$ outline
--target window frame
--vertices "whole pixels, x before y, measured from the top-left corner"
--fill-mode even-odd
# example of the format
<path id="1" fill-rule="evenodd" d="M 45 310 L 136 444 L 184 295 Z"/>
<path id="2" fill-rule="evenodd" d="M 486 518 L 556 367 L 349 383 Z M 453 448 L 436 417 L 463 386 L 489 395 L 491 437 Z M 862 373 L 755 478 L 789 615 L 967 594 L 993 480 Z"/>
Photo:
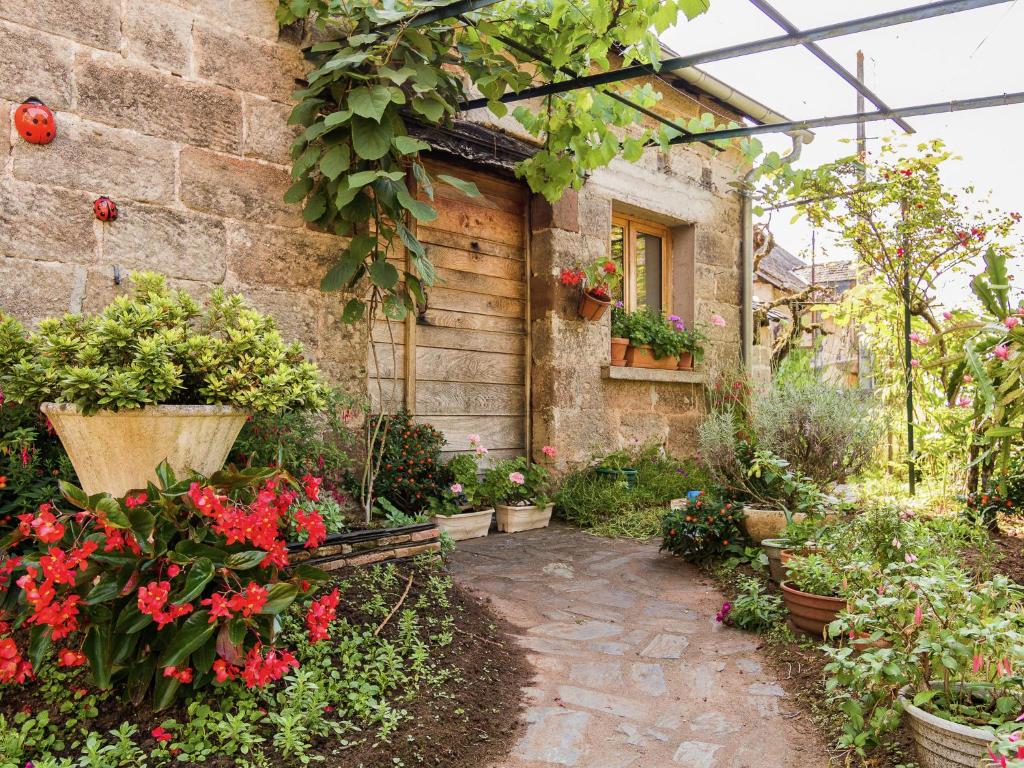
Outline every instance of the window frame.
<path id="1" fill-rule="evenodd" d="M 637 307 L 636 258 L 636 234 L 644 234 L 660 238 L 662 242 L 662 265 L 661 296 L 662 312 L 666 315 L 672 314 L 673 278 L 673 256 L 671 230 L 668 226 L 639 218 L 618 213 L 613 213 L 609 234 L 609 255 L 611 251 L 611 229 L 617 225 L 623 229 L 623 262 L 624 266 L 623 285 L 623 302 L 625 311 L 635 311 Z"/>

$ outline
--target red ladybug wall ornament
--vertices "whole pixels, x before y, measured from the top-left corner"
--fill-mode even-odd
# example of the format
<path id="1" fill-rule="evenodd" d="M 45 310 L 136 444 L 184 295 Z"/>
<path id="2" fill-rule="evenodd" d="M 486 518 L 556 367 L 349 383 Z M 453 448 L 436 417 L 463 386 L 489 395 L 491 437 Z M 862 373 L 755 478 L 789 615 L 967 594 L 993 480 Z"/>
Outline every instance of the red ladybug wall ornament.
<path id="1" fill-rule="evenodd" d="M 108 196 L 100 196 L 94 203 L 94 212 L 97 219 L 104 222 L 116 220 L 118 216 L 118 210 L 116 204 Z"/>
<path id="2" fill-rule="evenodd" d="M 34 97 L 28 99 L 16 108 L 14 120 L 15 127 L 21 137 L 27 142 L 42 145 L 48 144 L 55 138 L 57 130 L 53 112 L 41 101 Z"/>

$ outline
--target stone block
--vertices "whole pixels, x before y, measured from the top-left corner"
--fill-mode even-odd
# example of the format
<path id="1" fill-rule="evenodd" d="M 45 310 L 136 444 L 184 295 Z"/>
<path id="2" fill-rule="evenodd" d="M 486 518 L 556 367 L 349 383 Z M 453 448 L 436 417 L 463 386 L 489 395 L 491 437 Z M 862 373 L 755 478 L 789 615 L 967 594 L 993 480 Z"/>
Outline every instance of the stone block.
<path id="1" fill-rule="evenodd" d="M 12 146 L 12 138 L 16 135 L 12 126 L 14 104 L 8 101 L 0 100 L 0 157 L 6 158 Z"/>
<path id="2" fill-rule="evenodd" d="M 590 191 L 585 185 L 579 196 L 579 217 L 580 231 L 585 235 L 600 239 L 606 243 L 609 241 L 612 221 L 612 199 Z"/>
<path id="3" fill-rule="evenodd" d="M 36 260 L 87 263 L 93 261 L 96 255 L 97 236 L 94 229 L 95 218 L 92 209 L 93 198 L 90 194 L 12 181 L 0 185 L 0 256 L 16 257 Z"/>
<path id="4" fill-rule="evenodd" d="M 78 112 L 84 116 L 119 126 L 128 126 L 142 133 L 202 147 L 234 152 L 240 150 L 242 131 L 241 99 L 238 95 L 219 87 L 191 82 L 144 67 L 129 64 L 117 59 L 80 53 L 75 62 Z"/>
<path id="5" fill-rule="evenodd" d="M 170 0 L 173 2 L 198 14 L 214 22 L 219 26 L 229 27 L 250 35 L 273 39 L 278 38 L 278 27 L 275 14 L 278 3 L 274 0 Z"/>
<path id="6" fill-rule="evenodd" d="M 339 238 L 303 229 L 283 229 L 243 224 L 232 224 L 228 241 L 227 260 L 229 270 L 242 281 L 286 288 L 318 289 L 322 277 L 337 258 L 347 242 Z"/>
<path id="7" fill-rule="evenodd" d="M 440 531 L 437 529 L 426 529 L 428 530 L 415 531 L 410 534 L 411 541 L 416 542 L 421 542 L 434 540 L 439 538 Z"/>
<path id="8" fill-rule="evenodd" d="M 397 559 L 411 558 L 423 555 L 440 553 L 441 546 L 438 541 L 428 543 L 396 548 L 393 555 Z"/>
<path id="9" fill-rule="evenodd" d="M 344 304 L 352 297 L 348 294 L 336 292 L 321 295 L 320 310 L 318 326 L 318 349 L 319 357 L 323 364 L 335 363 L 333 370 L 337 374 L 345 373 L 341 380 L 345 381 L 354 376 L 365 376 L 365 360 L 369 334 L 365 322 L 346 323 L 341 320 Z"/>
<path id="10" fill-rule="evenodd" d="M 621 445 L 638 444 L 642 445 L 655 444 L 664 445 L 670 432 L 666 415 L 652 412 L 625 411 L 620 414 L 620 421 L 618 434 Z"/>
<path id="11" fill-rule="evenodd" d="M 669 415 L 667 419 L 669 430 L 668 440 L 666 446 L 669 453 L 677 457 L 695 457 L 699 450 L 697 427 L 701 419 L 697 412 L 676 415 Z"/>
<path id="12" fill-rule="evenodd" d="M 546 229 L 558 229 L 573 232 L 580 232 L 579 200 L 578 192 L 571 188 L 565 191 L 560 199 L 553 203 L 549 202 L 546 198 L 538 194 L 533 195 L 531 199 L 531 226 L 534 232 Z"/>
<path id="13" fill-rule="evenodd" d="M 116 224 L 103 228 L 102 261 L 132 270 L 154 270 L 175 278 L 214 283 L 224 282 L 226 268 L 227 234 L 224 222 L 217 218 L 196 213 L 134 203 L 119 205 L 119 217 Z"/>
<path id="14" fill-rule="evenodd" d="M 72 87 L 72 47 L 65 41 L 22 26 L 0 22 L 0 98 L 7 99 L 17 104 L 32 96 L 42 100 L 55 111 L 67 108 L 71 101 Z M 57 114 L 58 132 L 60 129 L 60 115 Z"/>
<path id="15" fill-rule="evenodd" d="M 287 121 L 292 109 L 291 105 L 283 104 L 247 94 L 244 98 L 245 134 L 243 154 L 287 166 L 292 165 L 289 153 L 290 147 L 300 130 L 300 126 L 288 126 Z"/>
<path id="16" fill-rule="evenodd" d="M 713 298 L 717 301 L 732 304 L 738 304 L 742 302 L 741 277 L 741 272 L 738 267 L 721 269 L 717 271 Z"/>
<path id="17" fill-rule="evenodd" d="M 0 311 L 10 315 L 31 327 L 40 320 L 50 316 L 79 311 L 84 283 L 84 268 L 59 263 L 7 258 L 0 256 Z"/>
<path id="18" fill-rule="evenodd" d="M 251 285 L 239 284 L 232 281 L 225 287 L 233 292 L 241 293 L 252 307 L 273 317 L 282 337 L 286 342 L 299 341 L 305 346 L 307 357 L 314 359 L 317 353 L 317 328 L 319 305 L 317 294 L 294 291 L 283 291 L 264 288 L 257 281 Z"/>
<path id="19" fill-rule="evenodd" d="M 290 185 L 290 174 L 282 169 L 252 160 L 241 159 L 186 146 L 181 152 L 179 165 L 180 183 L 179 197 L 182 203 L 192 209 L 223 216 L 274 225 L 300 227 L 302 223 L 300 207 L 284 203 L 283 195 Z"/>
<path id="20" fill-rule="evenodd" d="M 231 88 L 268 97 L 278 101 L 289 101 L 293 92 L 299 88 L 294 80 L 305 77 L 307 69 L 301 54 L 297 48 L 242 35 L 205 23 L 197 23 L 193 29 L 193 54 L 197 76 Z"/>
<path id="21" fill-rule="evenodd" d="M 652 386 L 652 404 L 655 411 L 671 414 L 678 414 L 690 412 L 697 412 L 701 405 L 701 394 L 694 386 L 686 384 L 677 384 L 659 383 Z"/>
<path id="22" fill-rule="evenodd" d="M 193 15 L 179 6 L 156 0 L 129 0 L 125 15 L 123 27 L 129 58 L 141 60 L 158 68 L 168 70 L 176 74 L 188 75 L 190 68 Z"/>
<path id="23" fill-rule="evenodd" d="M 653 411 L 656 400 L 653 386 L 650 382 L 617 380 L 603 380 L 602 389 L 605 407 L 611 410 L 622 412 L 633 411 Z"/>
<path id="24" fill-rule="evenodd" d="M 120 274 L 121 281 L 119 285 L 114 282 L 114 264 L 109 263 L 88 267 L 85 281 L 85 291 L 82 303 L 82 312 L 95 313 L 106 307 L 115 297 L 128 294 L 130 287 L 130 271 L 121 269 Z M 201 303 L 205 300 L 212 286 L 206 283 L 171 278 L 167 281 L 171 288 L 185 290 L 197 301 Z"/>
<path id="25" fill-rule="evenodd" d="M 81 189 L 98 194 L 109 194 L 120 206 L 125 198 L 153 202 L 170 202 L 174 197 L 176 148 L 165 140 L 82 120 L 71 115 L 58 115 L 59 124 L 57 136 L 49 145 L 39 146 L 20 141 L 13 148 L 13 173 L 16 178 L 41 184 Z"/>
<path id="26" fill-rule="evenodd" d="M 698 226 L 696 230 L 696 238 L 695 257 L 697 262 L 716 266 L 736 268 L 740 265 L 740 240 L 738 234 L 725 234 L 714 231 L 707 227 Z"/>
<path id="27" fill-rule="evenodd" d="M 0 18 L 84 43 L 95 48 L 117 51 L 120 43 L 121 0 L 75 0 L 73 5 L 66 0 L 34 0 L 27 2 L 20 0 L 0 0 Z"/>

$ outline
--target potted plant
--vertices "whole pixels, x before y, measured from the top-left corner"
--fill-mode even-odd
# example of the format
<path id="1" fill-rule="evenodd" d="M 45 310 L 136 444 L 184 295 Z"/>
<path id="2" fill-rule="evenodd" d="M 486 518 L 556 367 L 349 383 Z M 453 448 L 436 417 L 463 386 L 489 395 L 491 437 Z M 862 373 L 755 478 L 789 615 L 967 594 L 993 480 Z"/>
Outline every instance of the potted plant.
<path id="1" fill-rule="evenodd" d="M 847 600 L 839 595 L 845 586 L 845 575 L 843 570 L 825 554 L 810 553 L 791 557 L 786 563 L 787 577 L 781 584 L 784 601 L 789 612 L 791 627 L 812 637 L 824 638 L 827 627 L 847 605 Z"/>
<path id="2" fill-rule="evenodd" d="M 682 338 L 660 312 L 647 308 L 642 310 L 632 313 L 628 330 L 630 346 L 627 350 L 627 364 L 633 367 L 675 370 L 678 365 L 678 355 L 682 348 Z"/>
<path id="3" fill-rule="evenodd" d="M 578 286 L 579 290 L 578 315 L 584 319 L 594 321 L 600 319 L 611 304 L 611 297 L 621 282 L 622 276 L 615 262 L 608 259 L 598 259 L 581 268 L 563 268 L 560 276 L 561 284 L 568 286 Z"/>
<path id="4" fill-rule="evenodd" d="M 39 404 L 62 441 L 84 490 L 91 495 L 105 491 L 119 497 L 156 479 L 153 468 L 165 461 L 179 475 L 191 470 L 207 476 L 220 469 L 249 412 L 320 407 L 324 390 L 317 367 L 305 359 L 300 343 L 284 343 L 272 318 L 248 308 L 241 297 L 214 288 L 203 309 L 185 290 L 170 290 L 164 277 L 150 272 L 133 274 L 131 294 L 117 297 L 97 315 L 72 315 L 44 320 L 36 331 L 27 335 L 6 318 L 0 340 L 0 387 L 11 401 Z"/>
<path id="5" fill-rule="evenodd" d="M 545 527 L 549 525 L 554 504 L 550 501 L 551 478 L 547 470 L 538 464 L 528 462 L 524 456 L 498 462 L 483 475 L 481 494 L 495 507 L 498 531 L 511 533 Z"/>
<path id="6" fill-rule="evenodd" d="M 677 315 L 670 315 L 668 321 L 673 324 L 679 339 L 680 348 L 678 370 L 691 370 L 703 361 L 704 353 L 704 346 L 707 341 L 707 336 L 699 326 L 687 328 L 685 321 Z"/>
<path id="7" fill-rule="evenodd" d="M 622 306 L 620 301 L 612 308 L 611 321 L 611 365 L 619 367 L 626 365 L 626 355 L 629 344 L 629 326 L 631 315 Z"/>
<path id="8" fill-rule="evenodd" d="M 453 480 L 452 484 L 439 494 L 428 499 L 429 510 L 433 516 L 433 522 L 456 541 L 488 536 L 494 510 L 493 506 L 487 504 L 479 476 L 479 468 L 475 456 L 485 456 L 487 452 L 476 435 L 470 435 L 470 443 L 474 450 L 474 454 L 461 454 L 448 461 L 447 469 Z"/>
<path id="9" fill-rule="evenodd" d="M 633 452 L 621 448 L 598 459 L 594 466 L 595 475 L 617 481 L 624 481 L 631 490 L 637 485 L 638 471 L 635 466 L 636 458 Z"/>

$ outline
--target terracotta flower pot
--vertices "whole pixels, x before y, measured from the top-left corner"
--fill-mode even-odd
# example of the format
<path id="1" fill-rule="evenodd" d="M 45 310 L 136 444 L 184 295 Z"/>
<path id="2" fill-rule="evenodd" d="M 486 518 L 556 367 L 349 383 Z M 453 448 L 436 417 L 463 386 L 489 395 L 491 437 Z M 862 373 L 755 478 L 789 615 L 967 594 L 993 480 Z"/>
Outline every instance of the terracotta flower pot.
<path id="1" fill-rule="evenodd" d="M 678 359 L 678 370 L 693 370 L 693 356 L 691 352 L 682 352 Z"/>
<path id="2" fill-rule="evenodd" d="M 988 746 L 994 737 L 992 729 L 976 728 L 952 722 L 920 709 L 912 703 L 913 690 L 910 685 L 900 691 L 902 703 L 921 768 L 974 768 L 991 763 L 988 759 Z"/>
<path id="3" fill-rule="evenodd" d="M 782 557 L 784 553 L 784 548 L 790 544 L 790 540 L 783 538 L 766 538 L 760 542 L 761 549 L 767 557 L 769 562 L 769 570 L 771 579 L 778 584 L 785 580 L 785 570 L 783 567 Z"/>
<path id="4" fill-rule="evenodd" d="M 611 299 L 597 297 L 581 289 L 578 307 L 578 313 L 581 318 L 592 321 L 595 321 L 601 318 L 611 304 Z"/>
<path id="5" fill-rule="evenodd" d="M 494 508 L 488 508 L 483 510 L 471 512 L 465 512 L 450 516 L 438 515 L 433 517 L 433 522 L 442 530 L 447 532 L 455 541 L 459 541 L 487 536 L 489 531 L 492 517 L 494 513 Z"/>
<path id="6" fill-rule="evenodd" d="M 673 356 L 667 356 L 659 359 L 655 358 L 652 347 L 646 344 L 644 345 L 630 345 L 627 350 L 626 355 L 627 365 L 632 367 L 667 370 L 676 370 L 678 363 L 678 359 Z"/>
<path id="7" fill-rule="evenodd" d="M 755 543 L 760 543 L 766 539 L 772 539 L 780 537 L 787 525 L 786 513 L 780 509 L 769 509 L 745 506 L 742 526 L 749 538 Z M 802 515 L 796 514 L 793 520 L 802 519 Z"/>
<path id="8" fill-rule="evenodd" d="M 814 638 L 823 638 L 827 627 L 847 605 L 847 601 L 842 598 L 815 595 L 799 591 L 784 582 L 780 584 L 783 594 L 783 598 L 790 615 L 790 622 L 794 628 Z"/>
<path id="9" fill-rule="evenodd" d="M 628 338 L 615 337 L 611 337 L 611 366 L 626 366 L 626 354 L 629 343 Z"/>
<path id="10" fill-rule="evenodd" d="M 190 469 L 207 476 L 221 469 L 234 442 L 246 419 L 246 412 L 229 406 L 187 405 L 161 405 L 123 411 L 101 411 L 85 416 L 72 404 L 44 403 L 40 409 L 49 419 L 69 456 L 84 491 L 90 495 L 105 492 L 119 498 L 134 489 L 145 488 L 149 481 L 156 481 L 155 467 L 166 460 L 178 477 L 184 477 Z"/>
<path id="11" fill-rule="evenodd" d="M 553 509 L 553 503 L 542 506 L 530 505 L 520 506 L 496 505 L 497 531 L 511 533 L 547 527 L 549 525 Z"/>

